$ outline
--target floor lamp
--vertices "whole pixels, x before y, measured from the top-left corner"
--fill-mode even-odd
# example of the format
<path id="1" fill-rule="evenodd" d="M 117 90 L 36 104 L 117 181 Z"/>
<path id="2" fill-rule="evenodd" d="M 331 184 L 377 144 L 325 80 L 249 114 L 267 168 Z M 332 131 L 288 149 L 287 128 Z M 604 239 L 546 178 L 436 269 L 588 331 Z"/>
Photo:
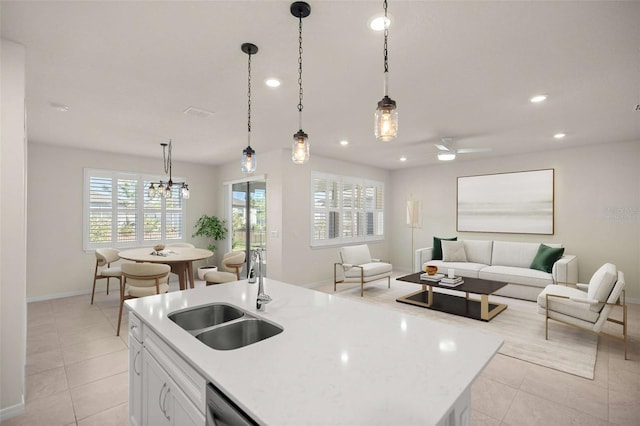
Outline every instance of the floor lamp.
<path id="1" fill-rule="evenodd" d="M 408 199 L 406 205 L 406 223 L 411 229 L 411 244 L 412 266 L 412 272 L 415 272 L 414 233 L 416 228 L 422 228 L 421 201 L 413 199 Z"/>

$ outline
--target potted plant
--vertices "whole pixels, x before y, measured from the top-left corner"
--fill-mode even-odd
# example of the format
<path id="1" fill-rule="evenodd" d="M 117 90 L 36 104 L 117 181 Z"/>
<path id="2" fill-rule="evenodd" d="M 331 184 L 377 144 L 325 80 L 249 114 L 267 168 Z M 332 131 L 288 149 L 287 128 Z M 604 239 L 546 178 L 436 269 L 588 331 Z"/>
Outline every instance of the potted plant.
<path id="1" fill-rule="evenodd" d="M 209 238 L 210 242 L 207 248 L 215 254 L 216 248 L 215 241 L 224 240 L 228 231 L 225 220 L 222 220 L 215 216 L 211 215 L 203 214 L 198 220 L 195 225 L 196 230 L 192 237 L 200 236 Z M 216 265 L 209 265 L 198 268 L 198 277 L 202 280 L 204 280 L 204 274 L 209 271 L 215 269 Z"/>

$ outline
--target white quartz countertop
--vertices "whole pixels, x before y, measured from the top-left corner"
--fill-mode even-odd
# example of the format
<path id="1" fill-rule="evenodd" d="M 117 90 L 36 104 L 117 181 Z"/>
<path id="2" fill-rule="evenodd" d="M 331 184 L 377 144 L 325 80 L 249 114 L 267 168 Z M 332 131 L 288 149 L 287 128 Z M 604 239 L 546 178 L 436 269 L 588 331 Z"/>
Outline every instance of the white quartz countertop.
<path id="1" fill-rule="evenodd" d="M 209 381 L 213 383 L 260 424 L 281 425 L 384 425 L 437 424 L 500 348 L 502 339 L 494 335 L 480 333 L 399 312 L 272 280 L 265 279 L 265 290 L 273 299 L 264 312 L 256 312 L 255 303 L 258 285 L 242 281 L 129 300 L 125 303 L 148 326 L 158 334 Z M 210 348 L 167 318 L 170 312 L 213 302 L 227 302 L 280 325 L 285 331 L 275 336 L 240 349 L 221 351 Z"/>

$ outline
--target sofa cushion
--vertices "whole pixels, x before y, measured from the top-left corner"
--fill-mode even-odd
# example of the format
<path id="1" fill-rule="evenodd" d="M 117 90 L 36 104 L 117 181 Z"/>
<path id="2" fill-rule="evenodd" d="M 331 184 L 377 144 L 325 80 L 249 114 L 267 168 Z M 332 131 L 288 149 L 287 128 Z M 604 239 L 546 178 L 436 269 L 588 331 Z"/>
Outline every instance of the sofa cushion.
<path id="1" fill-rule="evenodd" d="M 455 269 L 455 275 L 458 276 L 474 278 L 478 278 L 479 271 L 488 265 L 478 263 L 466 262 L 445 262 L 441 260 L 432 260 L 425 263 L 423 267 L 428 265 L 437 267 L 439 273 L 447 274 L 449 269 Z"/>
<path id="2" fill-rule="evenodd" d="M 562 257 L 564 252 L 564 248 L 556 248 L 548 246 L 544 244 L 540 244 L 537 252 L 535 257 L 530 266 L 531 269 L 535 269 L 550 273 L 552 272 L 553 264 Z"/>
<path id="3" fill-rule="evenodd" d="M 464 243 L 461 241 L 442 241 L 443 261 L 448 262 L 467 262 L 467 256 L 466 256 Z"/>
<path id="4" fill-rule="evenodd" d="M 484 279 L 523 285 L 543 288 L 552 282 L 551 274 L 542 271 L 526 268 L 493 265 L 481 269 L 479 272 L 479 278 Z"/>
<path id="5" fill-rule="evenodd" d="M 494 241 L 493 246 L 491 265 L 506 266 L 529 268 L 538 251 L 539 243 L 506 242 L 502 241 Z"/>
<path id="6" fill-rule="evenodd" d="M 613 288 L 617 279 L 617 269 L 615 265 L 610 263 L 606 263 L 597 270 L 591 278 L 589 283 L 587 295 L 589 299 L 597 300 L 600 302 L 606 302 Z"/>
<path id="7" fill-rule="evenodd" d="M 469 262 L 480 263 L 490 265 L 491 261 L 493 242 L 492 240 L 463 240 L 465 248 L 466 255 Z"/>
<path id="8" fill-rule="evenodd" d="M 363 272 L 365 277 L 383 274 L 390 273 L 392 269 L 392 265 L 388 263 L 380 262 L 372 262 L 359 265 L 363 267 Z M 361 271 L 359 267 L 354 267 L 345 271 L 345 277 L 352 278 L 361 277 Z"/>
<path id="9" fill-rule="evenodd" d="M 362 245 L 346 246 L 341 248 L 340 251 L 341 258 L 343 263 L 354 265 L 360 265 L 372 262 L 372 260 L 368 246 L 369 245 L 363 244 Z"/>
<path id="10" fill-rule="evenodd" d="M 441 260 L 443 259 L 442 254 L 441 240 L 452 241 L 456 241 L 458 237 L 449 238 L 445 238 L 433 237 L 433 243 L 432 260 Z"/>

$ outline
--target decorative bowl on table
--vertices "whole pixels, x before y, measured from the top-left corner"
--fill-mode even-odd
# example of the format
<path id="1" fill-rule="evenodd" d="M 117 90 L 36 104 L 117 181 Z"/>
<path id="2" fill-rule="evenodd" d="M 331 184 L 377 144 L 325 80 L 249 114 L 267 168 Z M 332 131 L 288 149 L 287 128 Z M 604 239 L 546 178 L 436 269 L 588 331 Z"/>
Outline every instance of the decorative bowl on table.
<path id="1" fill-rule="evenodd" d="M 438 270 L 437 266 L 429 265 L 427 267 L 426 265 L 425 271 L 426 271 L 428 275 L 434 275 L 436 274 Z"/>
<path id="2" fill-rule="evenodd" d="M 153 247 L 153 249 L 156 251 L 161 251 L 165 249 L 165 245 L 163 244 L 158 244 Z"/>

